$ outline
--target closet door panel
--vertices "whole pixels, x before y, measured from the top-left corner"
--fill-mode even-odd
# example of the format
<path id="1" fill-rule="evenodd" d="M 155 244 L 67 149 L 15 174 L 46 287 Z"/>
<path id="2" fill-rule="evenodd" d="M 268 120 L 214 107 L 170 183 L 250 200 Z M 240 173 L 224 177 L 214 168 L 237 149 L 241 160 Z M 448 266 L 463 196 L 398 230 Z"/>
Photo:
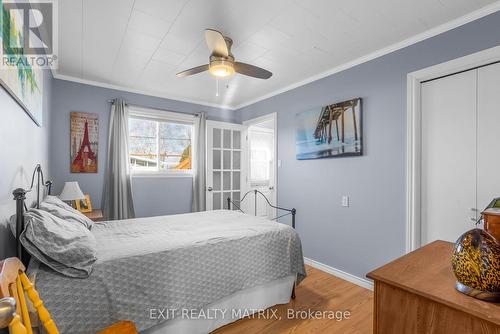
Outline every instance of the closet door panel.
<path id="1" fill-rule="evenodd" d="M 500 63 L 478 69 L 478 121 L 477 126 L 478 130 L 477 135 L 477 208 L 481 211 L 490 203 L 493 198 L 500 197 Z"/>
<path id="2" fill-rule="evenodd" d="M 422 112 L 421 209 L 421 240 L 422 246 L 438 239 L 454 242 L 460 235 L 475 226 L 471 220 L 475 214 L 472 209 L 476 207 L 476 79 L 477 71 L 473 70 L 444 78 L 435 80 L 422 84 L 422 93 L 421 108 Z"/>

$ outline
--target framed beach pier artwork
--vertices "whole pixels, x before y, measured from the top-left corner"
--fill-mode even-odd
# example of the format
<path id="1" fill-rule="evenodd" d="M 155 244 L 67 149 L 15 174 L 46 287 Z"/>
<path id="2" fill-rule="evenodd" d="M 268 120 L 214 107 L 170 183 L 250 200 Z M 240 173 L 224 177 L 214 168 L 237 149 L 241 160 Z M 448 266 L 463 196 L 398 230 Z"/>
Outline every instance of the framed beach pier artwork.
<path id="1" fill-rule="evenodd" d="M 6 62 L 0 70 L 0 84 L 14 99 L 25 111 L 38 126 L 42 126 L 43 102 L 43 69 L 31 66 L 27 60 L 25 63 L 26 56 L 18 50 L 13 48 L 17 45 L 22 45 L 23 34 L 21 30 L 23 26 L 23 18 L 20 12 L 16 11 L 7 11 L 0 0 L 1 13 L 0 36 L 0 42 L 2 46 L 2 55 L 11 55 L 15 54 L 18 61 L 13 63 Z M 5 35 L 9 37 L 9 41 L 4 40 Z"/>
<path id="2" fill-rule="evenodd" d="M 361 98 L 353 99 L 316 108 L 296 114 L 296 159 L 301 160 L 335 157 L 358 156 L 362 155 L 363 150 L 362 139 L 362 102 Z"/>
<path id="3" fill-rule="evenodd" d="M 98 114 L 93 113 L 75 112 L 71 112 L 70 131 L 71 142 L 70 147 L 71 173 L 98 173 Z"/>

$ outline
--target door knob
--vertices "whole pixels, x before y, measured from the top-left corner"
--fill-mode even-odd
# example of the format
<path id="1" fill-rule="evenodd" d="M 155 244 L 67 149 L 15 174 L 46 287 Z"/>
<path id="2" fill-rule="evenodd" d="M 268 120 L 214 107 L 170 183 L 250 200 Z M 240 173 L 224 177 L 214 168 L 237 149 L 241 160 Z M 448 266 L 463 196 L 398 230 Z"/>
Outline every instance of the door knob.
<path id="1" fill-rule="evenodd" d="M 269 186 L 268 190 L 269 189 L 270 190 L 274 190 L 274 186 Z"/>
<path id="2" fill-rule="evenodd" d="M 208 187 L 208 189 L 207 189 L 209 192 L 213 190 L 213 188 L 212 187 Z"/>

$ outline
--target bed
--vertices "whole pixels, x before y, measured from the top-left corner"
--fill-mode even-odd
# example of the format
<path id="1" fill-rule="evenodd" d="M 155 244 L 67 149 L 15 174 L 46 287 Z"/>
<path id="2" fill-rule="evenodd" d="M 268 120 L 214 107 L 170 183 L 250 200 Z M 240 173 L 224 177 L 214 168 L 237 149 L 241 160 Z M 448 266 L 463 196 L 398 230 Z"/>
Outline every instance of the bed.
<path id="1" fill-rule="evenodd" d="M 36 287 L 62 333 L 93 333 L 119 320 L 132 320 L 142 333 L 207 333 L 219 327 L 274 305 L 289 302 L 294 287 L 306 276 L 300 239 L 292 227 L 259 217 L 251 216 L 237 210 L 219 210 L 206 212 L 95 223 L 91 232 L 96 241 L 97 259 L 88 278 L 74 278 L 58 273 L 35 259 L 31 259 L 28 271 L 35 280 Z M 21 244 L 19 257 L 27 259 Z M 24 224 L 22 214 L 18 211 L 17 221 Z M 21 201 L 17 195 L 18 207 Z"/>

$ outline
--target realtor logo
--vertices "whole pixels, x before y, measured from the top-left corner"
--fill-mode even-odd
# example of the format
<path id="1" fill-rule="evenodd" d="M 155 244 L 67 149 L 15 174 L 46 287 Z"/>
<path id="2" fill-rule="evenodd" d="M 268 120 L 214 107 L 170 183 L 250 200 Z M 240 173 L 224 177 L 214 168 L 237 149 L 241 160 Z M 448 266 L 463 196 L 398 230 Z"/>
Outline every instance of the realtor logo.
<path id="1" fill-rule="evenodd" d="M 41 1 L 15 0 L 2 0 L 1 24 L 2 30 L 1 36 L 2 40 L 2 60 L 0 68 L 38 67 L 39 68 L 53 68 L 57 67 L 57 58 L 56 54 L 57 46 L 57 37 L 56 33 L 57 27 L 57 3 L 50 0 Z"/>

